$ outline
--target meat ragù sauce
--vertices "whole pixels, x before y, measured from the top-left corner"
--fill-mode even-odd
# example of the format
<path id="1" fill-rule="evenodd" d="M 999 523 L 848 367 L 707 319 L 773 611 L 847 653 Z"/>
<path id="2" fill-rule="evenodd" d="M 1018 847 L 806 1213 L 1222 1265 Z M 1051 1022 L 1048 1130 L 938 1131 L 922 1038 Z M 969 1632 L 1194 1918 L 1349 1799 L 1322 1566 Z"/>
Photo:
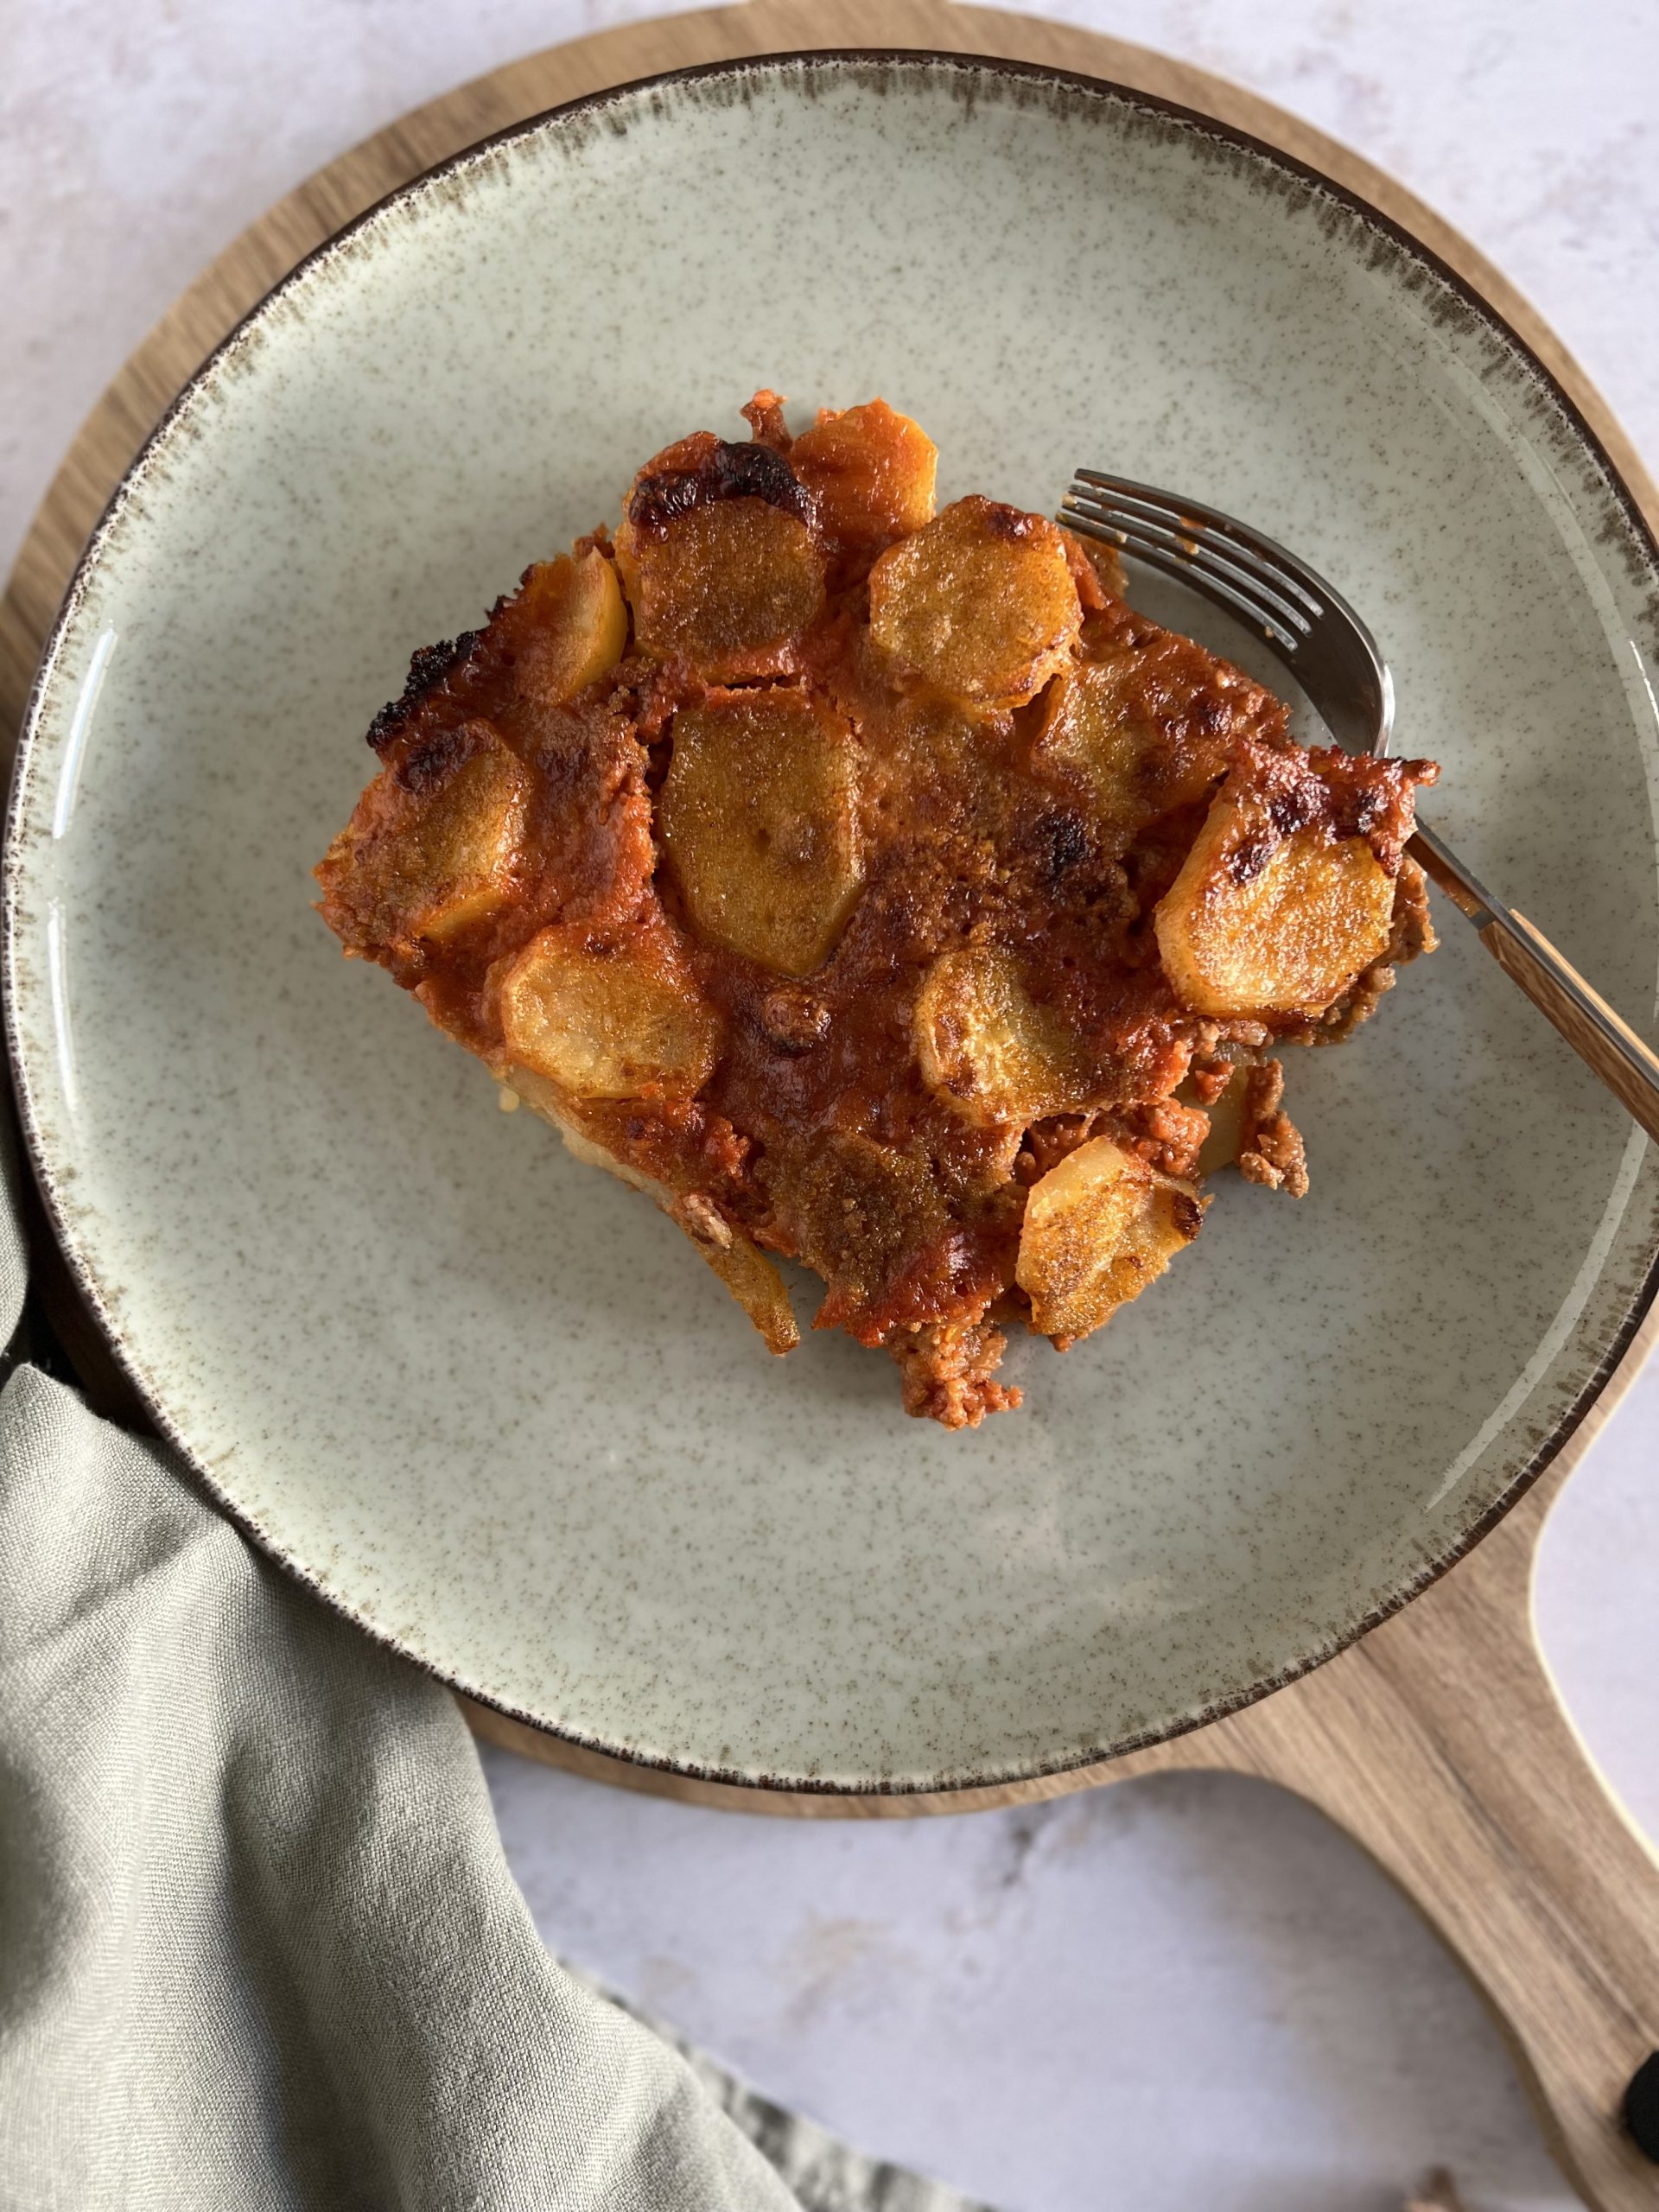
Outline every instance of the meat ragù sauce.
<path id="1" fill-rule="evenodd" d="M 742 442 L 699 432 L 664 449 L 635 477 L 618 526 L 531 570 L 479 630 L 416 653 L 405 687 L 369 730 L 380 769 L 318 870 L 323 915 L 351 954 L 375 960 L 580 1153 L 652 1192 L 731 1288 L 775 1351 L 798 1341 L 774 1253 L 806 1262 L 827 1286 L 817 1321 L 895 1357 L 906 1408 L 960 1427 L 1020 1400 L 995 1376 L 1011 1321 L 1068 1345 L 1106 1321 L 1198 1233 L 1204 1176 L 1223 1163 L 1299 1195 L 1307 1185 L 1303 1142 L 1282 1109 L 1275 1043 L 1336 1041 L 1369 1013 L 1401 962 L 1431 946 L 1421 874 L 1403 852 L 1429 764 L 1355 757 L 1293 743 L 1284 706 L 1237 670 L 1132 610 L 1115 559 L 1036 515 L 977 496 L 933 511 L 934 448 L 916 425 L 875 400 L 790 435 L 776 395 L 759 394 Z"/>

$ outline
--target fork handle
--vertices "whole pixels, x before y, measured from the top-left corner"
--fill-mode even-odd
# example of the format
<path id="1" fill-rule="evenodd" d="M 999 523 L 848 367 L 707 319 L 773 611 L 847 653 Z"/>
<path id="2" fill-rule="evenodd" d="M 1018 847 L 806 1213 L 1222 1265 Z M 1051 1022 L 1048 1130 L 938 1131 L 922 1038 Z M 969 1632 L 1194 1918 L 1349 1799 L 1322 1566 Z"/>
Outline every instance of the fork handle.
<path id="1" fill-rule="evenodd" d="M 1525 916 L 1503 906 L 1482 887 L 1437 836 L 1420 822 L 1409 850 L 1474 925 L 1497 963 L 1546 1016 L 1567 1042 L 1655 1141 L 1659 1142 L 1659 1058 Z"/>

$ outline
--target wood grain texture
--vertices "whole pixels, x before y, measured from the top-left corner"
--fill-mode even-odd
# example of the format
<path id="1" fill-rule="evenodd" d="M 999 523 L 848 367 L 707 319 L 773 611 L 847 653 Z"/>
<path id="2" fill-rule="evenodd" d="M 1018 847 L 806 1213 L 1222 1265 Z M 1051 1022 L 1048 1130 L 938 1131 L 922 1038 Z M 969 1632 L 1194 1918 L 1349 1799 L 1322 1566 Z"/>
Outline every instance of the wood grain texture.
<path id="1" fill-rule="evenodd" d="M 813 1817 L 883 1817 L 986 1809 L 1179 1768 L 1230 1770 L 1276 1781 L 1322 1808 L 1399 1882 L 1468 1968 L 1503 2025 L 1561 2164 L 1589 2205 L 1611 2212 L 1659 2206 L 1659 2176 L 1617 2127 L 1616 2109 L 1630 2072 L 1659 2040 L 1659 1866 L 1605 1789 L 1564 1713 L 1533 1636 L 1531 1589 L 1536 1542 L 1554 1498 L 1659 1336 L 1659 1312 L 1649 1318 L 1580 1430 L 1503 1522 L 1439 1583 L 1326 1666 L 1243 1711 L 1153 1750 L 1050 1779 L 938 1796 L 858 1798 L 733 1789 L 594 1754 L 463 1700 L 479 1734 L 595 1778 L 703 1804 Z M 39 653 L 85 540 L 130 461 L 196 365 L 296 261 L 389 191 L 479 138 L 606 85 L 734 56 L 830 46 L 891 46 L 989 53 L 1081 70 L 1212 116 L 1310 165 L 1368 201 L 1434 253 L 1524 338 L 1569 394 L 1650 522 L 1659 524 L 1659 496 L 1610 413 L 1557 340 L 1495 269 L 1427 207 L 1349 150 L 1242 90 L 1141 48 L 1065 26 L 931 0 L 751 0 L 751 3 L 633 25 L 529 57 L 423 107 L 343 156 L 277 205 L 220 257 L 150 334 L 92 415 L 46 497 L 0 607 L 0 744 L 10 753 Z"/>

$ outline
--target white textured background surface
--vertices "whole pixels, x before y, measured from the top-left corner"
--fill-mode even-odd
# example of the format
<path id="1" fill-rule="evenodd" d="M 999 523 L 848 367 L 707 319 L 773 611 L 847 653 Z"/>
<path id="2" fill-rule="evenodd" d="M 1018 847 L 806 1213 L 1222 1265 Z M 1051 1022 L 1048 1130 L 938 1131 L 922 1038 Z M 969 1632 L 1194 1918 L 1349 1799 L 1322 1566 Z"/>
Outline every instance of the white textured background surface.
<path id="1" fill-rule="evenodd" d="M 708 1814 L 614 1793 L 499 1757 L 489 1767 L 509 1853 L 549 1943 L 678 2024 L 760 2085 L 875 2150 L 1028 2212 L 1383 2212 L 1432 2162 L 1454 2167 L 1473 2212 L 1542 2212 L 1573 2202 L 1542 2152 L 1494 2031 L 1453 1967 L 1384 1881 L 1313 1813 L 1261 1785 L 1178 1777 L 1007 1815 L 912 1824 L 805 1826 Z M 0 0 L 0 563 L 9 559 L 76 425 L 135 342 L 208 258 L 302 175 L 416 103 L 529 49 L 653 10 L 561 0 Z M 1437 207 L 1504 268 L 1554 322 L 1659 469 L 1659 7 L 1637 0 L 1058 0 L 1049 10 L 1226 73 L 1357 147 Z M 1640 1382 L 1569 1491 L 1547 1541 L 1539 1603 L 1545 1645 L 1589 1745 L 1650 1835 L 1659 1835 L 1659 1367 Z"/>

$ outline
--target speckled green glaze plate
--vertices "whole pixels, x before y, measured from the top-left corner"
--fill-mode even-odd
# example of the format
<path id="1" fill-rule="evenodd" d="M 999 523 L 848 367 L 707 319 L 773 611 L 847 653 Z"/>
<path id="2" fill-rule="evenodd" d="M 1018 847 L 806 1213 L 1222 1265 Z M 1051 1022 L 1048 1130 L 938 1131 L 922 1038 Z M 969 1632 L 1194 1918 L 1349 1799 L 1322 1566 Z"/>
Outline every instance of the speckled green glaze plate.
<path id="1" fill-rule="evenodd" d="M 92 545 L 48 652 L 22 753 L 8 851 L 9 1021 L 35 1160 L 75 1268 L 156 1414 L 238 1521 L 338 1606 L 475 1695 L 591 1746 L 745 1782 L 869 1791 L 988 1783 L 1065 1769 L 1246 1699 L 1332 1651 L 1464 1548 L 1569 1433 L 1650 1296 L 1659 1242 L 1659 1167 L 1625 1119 L 1457 922 L 1351 1047 L 1292 1062 L 1315 1185 L 1302 1205 L 1233 1182 L 1159 1290 L 1063 1360 L 1038 1341 L 1010 1352 L 1027 1409 L 956 1437 L 902 1417 L 889 1363 L 829 1336 L 776 1363 L 684 1241 L 644 1202 L 571 1159 L 377 972 L 346 963 L 311 910 L 309 870 L 366 776 L 361 734 L 418 644 L 467 627 L 526 564 L 613 512 L 639 460 L 772 382 L 803 408 L 885 394 L 938 440 L 944 497 L 972 488 L 1046 509 L 1078 461 L 1193 490 L 1305 550 L 1370 617 L 1396 671 L 1401 746 L 1445 763 L 1436 821 L 1631 1016 L 1651 1013 L 1659 954 L 1653 549 L 1589 438 L 1532 359 L 1443 270 L 1338 191 L 1211 123 L 1084 81 L 991 63 L 835 57 L 738 65 L 601 96 L 468 155 L 391 200 L 286 281 L 197 379 L 138 461 Z"/>

